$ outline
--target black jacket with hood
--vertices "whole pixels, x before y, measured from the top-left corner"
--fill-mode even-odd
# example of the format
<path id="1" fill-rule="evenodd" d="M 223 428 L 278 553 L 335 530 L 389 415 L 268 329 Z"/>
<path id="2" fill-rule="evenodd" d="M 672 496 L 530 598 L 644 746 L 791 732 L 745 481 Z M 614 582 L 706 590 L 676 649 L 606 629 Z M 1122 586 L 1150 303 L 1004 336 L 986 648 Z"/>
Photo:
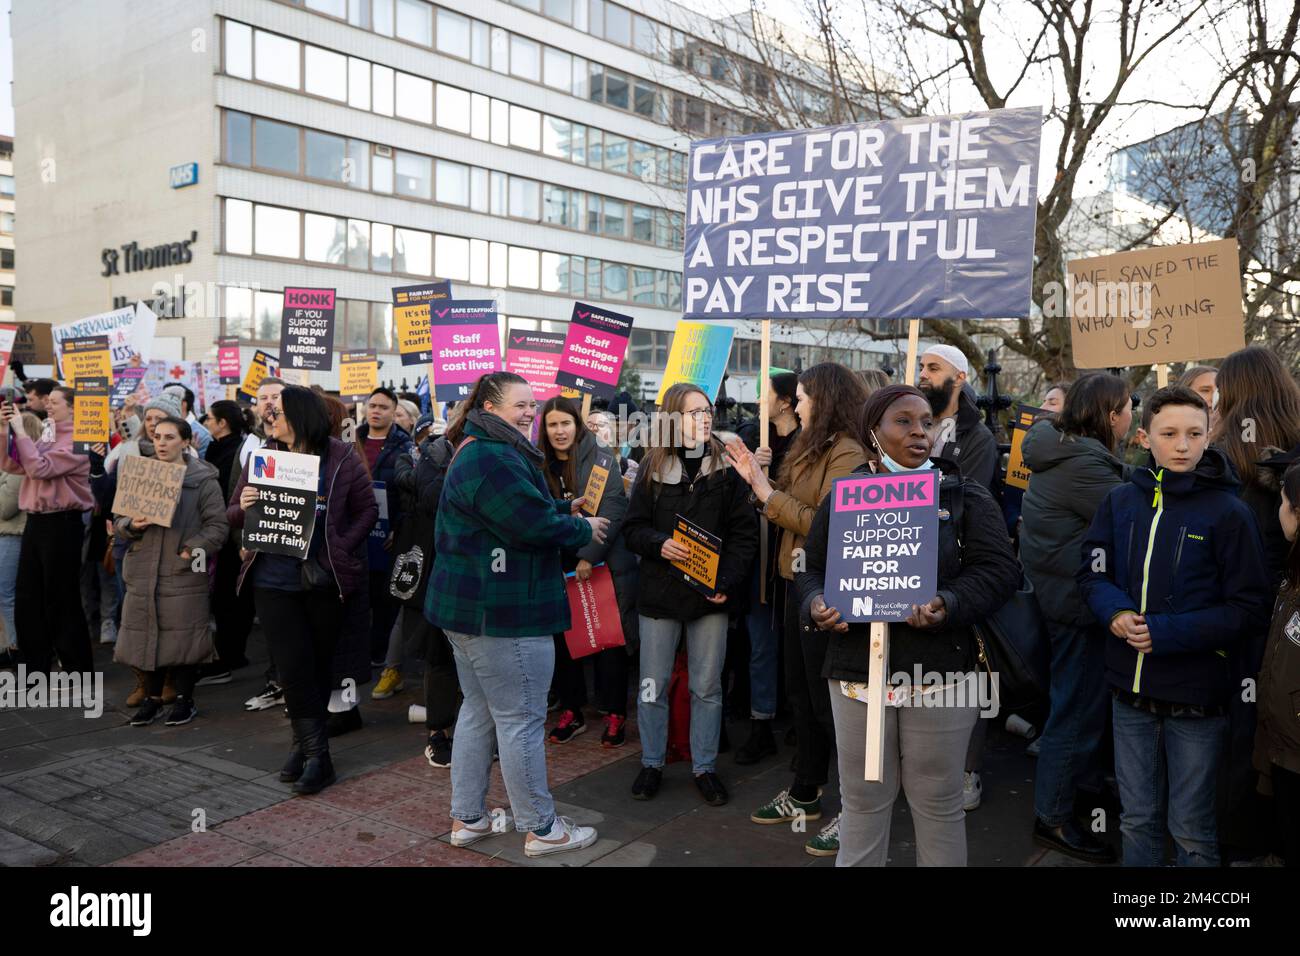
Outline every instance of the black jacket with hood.
<path id="1" fill-rule="evenodd" d="M 986 425 L 972 395 L 974 390 L 963 388 L 960 393 L 955 421 L 954 439 L 944 444 L 940 453 L 942 458 L 957 466 L 963 478 L 971 480 L 992 491 L 997 474 L 998 458 L 997 444 L 993 434 Z"/>

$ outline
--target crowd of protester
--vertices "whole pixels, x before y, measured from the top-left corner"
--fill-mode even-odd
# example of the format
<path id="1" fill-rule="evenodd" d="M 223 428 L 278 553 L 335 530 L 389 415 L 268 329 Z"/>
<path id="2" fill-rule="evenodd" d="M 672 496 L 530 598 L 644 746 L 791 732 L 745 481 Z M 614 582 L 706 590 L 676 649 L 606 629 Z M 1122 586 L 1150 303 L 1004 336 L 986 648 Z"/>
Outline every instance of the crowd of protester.
<path id="1" fill-rule="evenodd" d="M 465 847 L 502 829 L 486 803 L 492 764 L 499 760 L 514 824 L 532 857 L 591 846 L 595 828 L 560 815 L 547 783 L 547 750 L 567 745 L 598 721 L 601 747 L 641 746 L 629 799 L 651 800 L 674 779 L 665 765 L 684 758 L 701 799 L 713 807 L 730 801 L 719 754 L 741 768 L 789 751 L 790 782 L 749 815 L 755 826 L 818 822 L 804 849 L 846 865 L 885 865 L 895 802 L 907 798 L 920 865 L 965 865 L 968 815 L 980 808 L 987 720 L 979 704 L 984 624 L 1018 593 L 1032 592 L 1051 671 L 1036 711 L 1033 841 L 1092 864 L 1117 861 L 1096 810 L 1117 807 L 1122 863 L 1134 866 L 1300 862 L 1300 388 L 1272 351 L 1252 346 L 1140 396 L 1118 375 L 1094 371 L 1026 398 L 1041 410 L 1020 444 L 1031 478 L 1023 494 L 1004 485 L 1006 459 L 976 402 L 967 355 L 943 344 L 921 354 L 917 388 L 827 362 L 797 373 L 774 368 L 759 397 L 768 419 L 726 431 L 707 392 L 687 383 L 669 387 L 650 422 L 629 422 L 629 395 L 591 412 L 569 397 L 538 403 L 523 377 L 495 371 L 444 414 L 379 386 L 356 412 L 328 392 L 265 378 L 250 401 L 215 401 L 200 410 L 190 389 L 173 385 L 115 411 L 112 440 L 85 453 L 73 447 L 74 388 L 34 378 L 0 394 L 0 667 L 93 672 L 96 641 L 136 677 L 125 703 L 131 726 L 184 725 L 198 717 L 204 690 L 248 669 L 255 624 L 265 640 L 265 685 L 245 708 L 287 713 L 291 743 L 279 779 L 313 795 L 337 779 L 329 739 L 362 726 L 357 687 L 383 701 L 421 683 L 411 720 L 424 724 L 425 759 L 451 773 L 451 844 Z M 848 475 L 937 472 L 939 518 L 936 594 L 890 628 L 888 673 L 942 673 L 942 686 L 888 686 L 881 779 L 865 780 L 871 632 L 827 599 L 830 488 Z M 241 532 L 259 496 L 249 473 L 259 447 L 318 458 L 314 523 L 304 558 L 246 548 Z M 167 526 L 112 511 L 123 462 L 135 455 L 185 467 L 178 501 Z M 566 575 L 584 583 L 601 573 L 612 582 L 624 644 L 574 658 Z M 684 518 L 720 542 L 713 596 L 691 586 L 678 566 L 689 554 L 674 534 Z M 750 718 L 747 737 L 732 749 L 724 728 L 727 715 Z M 607 476 L 598 502 L 586 500 L 596 471 Z"/>

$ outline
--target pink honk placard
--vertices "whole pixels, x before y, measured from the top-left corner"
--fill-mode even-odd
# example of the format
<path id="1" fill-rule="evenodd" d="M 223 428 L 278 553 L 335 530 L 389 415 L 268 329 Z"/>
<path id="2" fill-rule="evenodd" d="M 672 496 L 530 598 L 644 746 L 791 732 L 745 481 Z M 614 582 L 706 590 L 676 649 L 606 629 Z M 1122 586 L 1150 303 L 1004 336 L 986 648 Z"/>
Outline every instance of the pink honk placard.
<path id="1" fill-rule="evenodd" d="M 615 394 L 633 323 L 632 317 L 576 301 L 574 307 L 556 380 L 558 385 L 600 398 L 610 398 Z"/>

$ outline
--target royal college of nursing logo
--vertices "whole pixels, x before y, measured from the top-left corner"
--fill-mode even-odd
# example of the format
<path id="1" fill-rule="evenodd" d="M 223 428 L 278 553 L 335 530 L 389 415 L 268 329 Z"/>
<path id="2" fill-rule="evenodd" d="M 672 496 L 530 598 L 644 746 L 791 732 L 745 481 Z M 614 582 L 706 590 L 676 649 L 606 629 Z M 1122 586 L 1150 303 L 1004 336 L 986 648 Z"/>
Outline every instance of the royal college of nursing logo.
<path id="1" fill-rule="evenodd" d="M 270 456 L 255 456 L 254 461 L 254 474 L 256 478 L 260 478 L 264 477 L 273 479 L 275 476 L 275 459 Z"/>

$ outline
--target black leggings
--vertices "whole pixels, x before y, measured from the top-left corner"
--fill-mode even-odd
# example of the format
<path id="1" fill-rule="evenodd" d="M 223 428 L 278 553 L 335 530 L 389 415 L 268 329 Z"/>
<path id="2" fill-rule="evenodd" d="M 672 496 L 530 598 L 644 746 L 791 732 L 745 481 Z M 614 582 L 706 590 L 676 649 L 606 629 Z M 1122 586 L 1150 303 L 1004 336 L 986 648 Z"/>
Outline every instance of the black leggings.
<path id="1" fill-rule="evenodd" d="M 289 591 L 258 587 L 254 591 L 257 613 L 272 652 L 289 714 L 292 719 L 325 718 L 332 685 L 334 652 L 341 632 L 344 611 L 332 590 Z"/>
<path id="2" fill-rule="evenodd" d="M 232 538 L 222 548 L 217 558 L 212 606 L 216 626 L 215 643 L 217 656 L 222 666 L 228 669 L 247 665 L 246 648 L 254 617 L 253 587 L 247 587 L 237 592 L 237 585 L 241 564 L 238 542 Z"/>
<path id="3" fill-rule="evenodd" d="M 431 625 L 424 617 L 421 608 L 404 604 L 401 610 L 402 636 L 403 649 L 422 647 L 426 663 L 423 680 L 426 714 L 426 727 L 429 731 L 450 730 L 455 721 L 457 711 L 459 688 L 457 671 L 451 646 L 442 630 Z"/>

